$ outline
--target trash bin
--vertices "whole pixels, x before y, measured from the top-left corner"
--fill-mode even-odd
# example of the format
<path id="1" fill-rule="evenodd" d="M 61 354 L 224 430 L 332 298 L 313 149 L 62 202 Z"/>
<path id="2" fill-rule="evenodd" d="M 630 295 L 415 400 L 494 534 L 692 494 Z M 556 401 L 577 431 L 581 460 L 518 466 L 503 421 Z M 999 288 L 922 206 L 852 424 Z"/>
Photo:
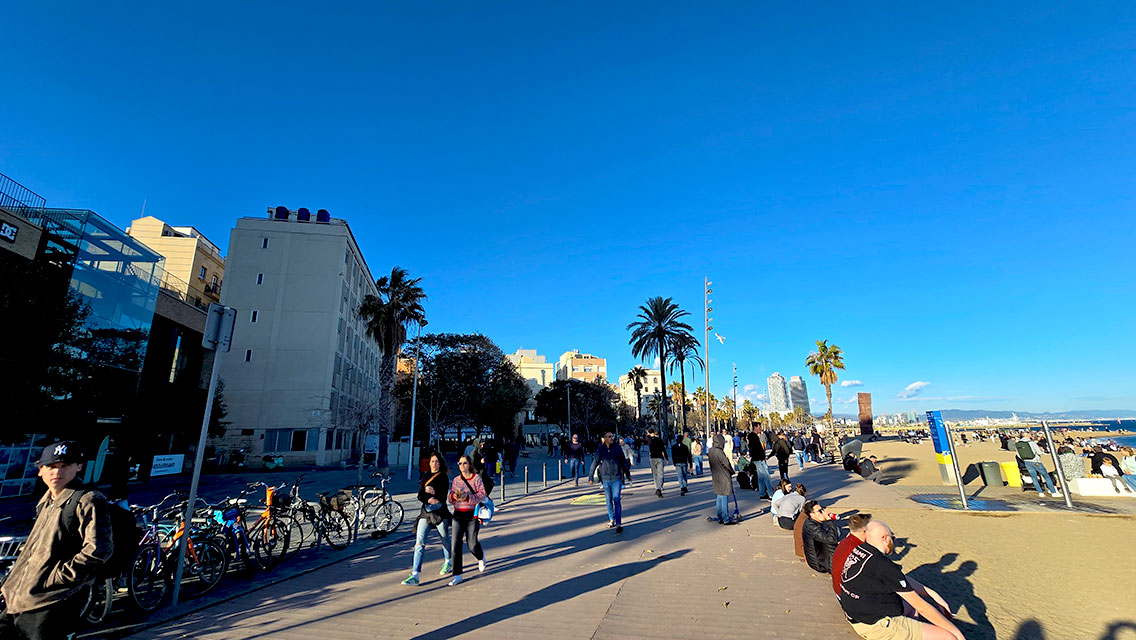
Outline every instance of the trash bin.
<path id="1" fill-rule="evenodd" d="M 990 461 L 983 461 L 978 463 L 979 471 L 981 477 L 984 485 L 989 486 L 1003 486 L 1002 473 L 1001 467 L 998 462 Z"/>
<path id="2" fill-rule="evenodd" d="M 1016 459 L 1015 461 L 1002 462 L 1001 465 L 1002 470 L 1005 475 L 1008 486 L 1013 487 L 1021 487 L 1022 485 L 1021 475 L 1018 466 Z"/>

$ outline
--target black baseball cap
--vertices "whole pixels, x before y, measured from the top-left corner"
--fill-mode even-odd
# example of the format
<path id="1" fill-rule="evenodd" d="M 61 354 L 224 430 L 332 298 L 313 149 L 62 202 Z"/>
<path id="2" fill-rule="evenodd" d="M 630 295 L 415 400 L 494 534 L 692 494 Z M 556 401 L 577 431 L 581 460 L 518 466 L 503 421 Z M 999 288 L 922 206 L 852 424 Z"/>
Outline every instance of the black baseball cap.
<path id="1" fill-rule="evenodd" d="M 51 444 L 44 448 L 38 461 L 36 466 L 43 466 L 61 462 L 66 463 L 81 463 L 83 459 L 78 443 L 71 441 L 61 441 Z"/>

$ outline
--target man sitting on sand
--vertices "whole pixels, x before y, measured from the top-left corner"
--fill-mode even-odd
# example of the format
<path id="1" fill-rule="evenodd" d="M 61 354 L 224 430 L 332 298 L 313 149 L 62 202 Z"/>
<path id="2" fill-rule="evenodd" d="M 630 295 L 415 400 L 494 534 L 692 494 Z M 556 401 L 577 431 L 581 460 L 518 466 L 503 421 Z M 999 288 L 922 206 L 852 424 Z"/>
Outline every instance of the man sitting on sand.
<path id="1" fill-rule="evenodd" d="M 887 556 L 894 551 L 894 537 L 889 527 L 882 522 L 872 521 L 866 526 L 865 543 L 852 548 L 842 568 L 840 601 L 842 609 L 858 635 L 868 640 L 904 640 L 921 638 L 925 640 L 965 640 L 963 634 L 940 610 L 917 593 L 913 584 L 903 573 L 900 567 Z M 924 623 L 904 615 L 904 601 L 928 622 Z"/>
<path id="2" fill-rule="evenodd" d="M 860 472 L 861 476 L 876 483 L 880 483 L 882 476 L 882 472 L 877 466 L 878 461 L 877 456 L 873 455 L 860 462 Z"/>
<path id="3" fill-rule="evenodd" d="M 848 523 L 849 534 L 840 541 L 833 553 L 831 561 L 831 572 L 834 591 L 839 599 L 841 591 L 840 587 L 841 571 L 845 562 L 852 549 L 863 543 L 866 536 L 866 528 L 871 519 L 871 513 L 859 513 L 851 516 Z"/>

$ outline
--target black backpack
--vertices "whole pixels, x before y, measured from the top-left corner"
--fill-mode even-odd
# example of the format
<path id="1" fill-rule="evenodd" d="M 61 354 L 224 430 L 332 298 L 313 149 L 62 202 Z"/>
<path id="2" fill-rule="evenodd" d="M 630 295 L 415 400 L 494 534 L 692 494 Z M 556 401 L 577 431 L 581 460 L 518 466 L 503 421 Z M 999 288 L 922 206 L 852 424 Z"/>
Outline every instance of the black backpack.
<path id="1" fill-rule="evenodd" d="M 96 579 L 115 578 L 130 568 L 138 549 L 141 533 L 133 513 L 119 505 L 108 502 L 107 508 L 111 523 L 113 548 L 111 558 L 96 571 Z M 61 519 L 64 529 L 70 533 L 81 542 L 81 534 L 78 530 L 76 511 L 80 500 L 90 489 L 79 488 L 75 490 L 61 508 L 62 512 Z"/>

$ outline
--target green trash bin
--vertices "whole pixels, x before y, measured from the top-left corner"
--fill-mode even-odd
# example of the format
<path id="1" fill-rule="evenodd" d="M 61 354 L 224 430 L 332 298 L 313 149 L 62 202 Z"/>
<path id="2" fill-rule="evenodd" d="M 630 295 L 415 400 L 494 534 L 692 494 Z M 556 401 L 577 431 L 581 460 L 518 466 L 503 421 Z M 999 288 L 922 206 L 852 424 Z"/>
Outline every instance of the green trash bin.
<path id="1" fill-rule="evenodd" d="M 980 476 L 985 486 L 996 486 L 1000 487 L 1004 485 L 999 462 L 989 461 L 978 462 Z"/>

